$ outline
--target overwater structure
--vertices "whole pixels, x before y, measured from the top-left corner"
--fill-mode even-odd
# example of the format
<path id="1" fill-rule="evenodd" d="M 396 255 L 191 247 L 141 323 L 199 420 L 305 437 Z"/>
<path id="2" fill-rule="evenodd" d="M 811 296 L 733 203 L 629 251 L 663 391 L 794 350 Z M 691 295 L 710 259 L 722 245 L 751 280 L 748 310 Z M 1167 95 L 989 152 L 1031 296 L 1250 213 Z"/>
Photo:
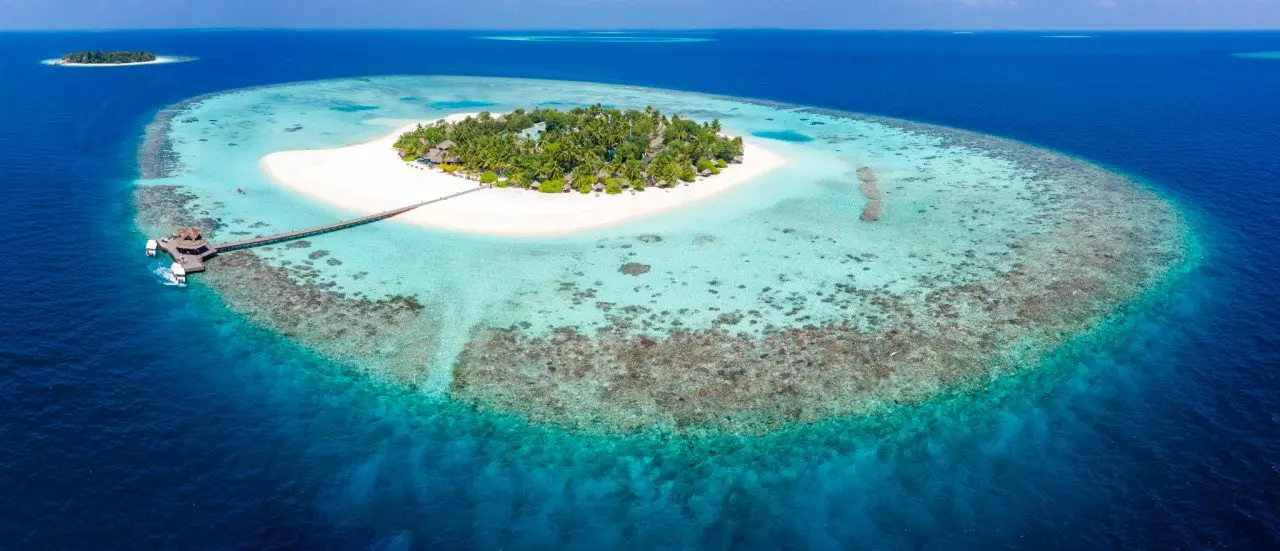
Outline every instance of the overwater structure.
<path id="1" fill-rule="evenodd" d="M 290 241 L 346 229 L 378 221 L 402 214 L 426 205 L 443 201 L 485 189 L 487 185 L 358 218 L 310 228 L 254 238 L 218 245 L 207 242 L 200 229 L 189 227 L 182 228 L 173 235 L 159 239 L 151 239 L 146 242 L 146 254 L 153 257 L 161 250 L 173 259 L 170 269 L 177 283 L 185 283 L 187 274 L 204 272 L 206 262 L 221 253 Z"/>

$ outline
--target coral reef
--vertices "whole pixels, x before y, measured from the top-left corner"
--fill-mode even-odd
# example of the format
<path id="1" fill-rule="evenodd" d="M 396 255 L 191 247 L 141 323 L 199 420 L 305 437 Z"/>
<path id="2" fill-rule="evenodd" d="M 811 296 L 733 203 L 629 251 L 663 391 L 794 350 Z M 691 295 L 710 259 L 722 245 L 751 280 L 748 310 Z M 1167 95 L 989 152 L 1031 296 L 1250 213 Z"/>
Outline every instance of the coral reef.
<path id="1" fill-rule="evenodd" d="M 315 272 L 305 265 L 285 267 L 268 264 L 251 250 L 218 255 L 215 268 L 201 274 L 201 281 L 216 291 L 226 305 L 249 319 L 284 335 L 295 338 L 330 357 L 361 368 L 372 376 L 415 385 L 426 369 L 423 357 L 433 349 L 439 326 L 416 297 L 394 296 L 377 300 L 349 296 L 332 289 L 332 284 L 316 284 Z M 190 225 L 207 228 L 206 235 L 215 238 L 218 226 L 215 220 L 193 213 L 199 206 L 194 196 L 174 186 L 136 186 L 133 197 L 138 208 L 137 226 L 154 234 L 161 234 L 170 229 Z"/>
<path id="2" fill-rule="evenodd" d="M 683 233 L 620 233 L 582 244 L 543 242 L 502 250 L 531 263 L 511 265 L 521 278 L 476 305 L 439 293 L 390 291 L 373 298 L 345 290 L 320 272 L 333 269 L 362 284 L 380 278 L 331 241 L 304 241 L 220 256 L 197 280 L 249 319 L 376 377 L 416 387 L 425 375 L 454 399 L 481 410 L 517 414 L 533 421 L 592 431 L 725 429 L 750 433 L 926 400 L 945 390 L 982 389 L 992 378 L 1027 368 L 1069 338 L 1088 330 L 1144 292 L 1186 259 L 1187 225 L 1175 207 L 1150 189 L 1084 161 L 997 137 L 894 119 L 752 101 L 822 121 L 814 145 L 855 148 L 870 127 L 913 137 L 852 164 L 816 182 L 823 199 L 793 198 L 733 225 L 699 227 Z M 142 182 L 135 190 L 139 227 L 155 235 L 189 224 L 228 235 L 251 234 L 267 224 L 248 215 L 220 224 L 218 204 L 202 201 L 196 189 Z M 148 128 L 139 160 L 145 179 L 166 176 L 184 168 L 165 131 L 197 98 L 162 111 Z M 940 157 L 935 172 L 907 170 L 884 160 L 905 150 L 909 141 L 921 165 Z M 954 167 L 972 168 L 968 178 L 944 178 Z M 991 205 L 992 198 L 1007 198 L 1016 210 Z M 457 314 L 473 308 L 483 312 L 462 322 Z M 750 270 L 750 278 L 732 278 L 736 270 Z M 392 86 L 390 98 L 406 96 Z"/>
<path id="3" fill-rule="evenodd" d="M 636 430 L 657 425 L 673 431 L 706 426 L 754 433 L 834 415 L 871 413 L 887 405 L 922 401 L 947 388 L 978 387 L 995 375 L 1027 367 L 1072 335 L 1084 331 L 1164 277 L 1170 268 L 1186 260 L 1183 244 L 1187 228 L 1175 208 L 1152 191 L 1093 165 L 1016 142 L 911 123 L 910 130 L 946 135 L 949 147 L 982 147 L 1038 175 L 1039 231 L 1011 243 L 1012 269 L 983 268 L 990 275 L 984 282 L 952 283 L 942 279 L 924 280 L 910 293 L 840 285 L 841 297 L 827 297 L 846 313 L 847 319 L 785 327 L 768 325 L 760 335 L 736 330 L 742 322 L 761 318 L 758 311 L 724 312 L 712 327 L 679 329 L 664 335 L 647 331 L 663 317 L 642 307 L 610 305 L 608 323 L 591 335 L 569 327 L 557 328 L 550 338 L 524 327 L 478 328 L 457 362 L 453 396 L 483 408 L 518 412 L 539 422 L 593 430 Z M 873 170 L 858 171 L 863 184 L 877 182 Z M 787 313 L 802 314 L 802 305 Z"/>

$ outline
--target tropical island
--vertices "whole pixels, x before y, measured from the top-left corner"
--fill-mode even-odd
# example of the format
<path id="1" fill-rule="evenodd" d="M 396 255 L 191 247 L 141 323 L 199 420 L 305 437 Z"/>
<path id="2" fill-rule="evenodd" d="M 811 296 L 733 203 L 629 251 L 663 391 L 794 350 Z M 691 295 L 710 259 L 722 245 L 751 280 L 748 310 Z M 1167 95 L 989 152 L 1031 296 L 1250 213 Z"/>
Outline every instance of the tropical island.
<path id="1" fill-rule="evenodd" d="M 158 58 L 154 53 L 141 51 L 107 51 L 97 50 L 95 51 L 81 51 L 64 55 L 60 60 L 62 64 L 83 64 L 102 65 L 144 63 L 156 62 Z"/>
<path id="2" fill-rule="evenodd" d="M 1091 343 L 1124 319 L 1129 304 L 1163 292 L 1164 276 L 1195 256 L 1193 234 L 1174 205 L 1120 173 L 1026 144 L 961 130 L 823 109 L 606 85 L 465 77 L 380 77 L 283 85 L 230 92 L 232 103 L 205 96 L 163 110 L 146 134 L 139 165 L 155 174 L 138 192 L 139 227 L 158 232 L 192 224 L 211 229 L 216 244 L 434 201 L 375 226 L 284 246 L 229 252 L 203 277 L 225 302 L 251 320 L 385 380 L 471 407 L 563 427 L 608 430 L 673 430 L 701 436 L 705 428 L 752 434 L 838 416 L 893 414 L 937 396 L 947 408 L 970 393 L 1002 392 L 1006 379 L 1058 358 L 1059 347 Z M 543 193 L 482 183 L 417 162 L 424 153 L 461 166 L 468 137 L 458 132 L 409 148 L 406 163 L 393 146 L 438 121 L 414 119 L 427 92 L 440 99 L 482 99 L 494 105 L 615 101 L 720 119 L 731 134 L 743 133 L 744 162 L 688 185 L 611 193 Z M 762 138 L 759 131 L 800 133 L 816 123 L 824 125 L 814 141 Z M 323 105 L 386 105 L 385 118 L 315 107 Z M 454 232 L 520 237 L 569 234 L 565 239 L 473 239 Z M 281 146 L 272 154 L 231 144 L 249 140 Z M 445 116 L 447 124 L 481 116 L 474 113 Z M 644 156 L 641 175 L 650 172 L 657 156 Z M 498 169 L 508 181 L 521 163 Z M 211 119 L 250 121 L 252 125 L 226 125 Z M 444 231 L 412 232 L 407 223 Z M 255 160 L 264 178 L 248 177 Z"/>
<path id="3" fill-rule="evenodd" d="M 465 113 L 404 124 L 395 119 L 370 124 L 396 123 L 397 129 L 372 141 L 334 148 L 280 151 L 261 157 L 260 168 L 275 184 L 349 211 L 373 214 L 447 196 L 453 197 L 397 216 L 396 221 L 446 230 L 505 236 L 564 235 L 622 223 L 688 205 L 743 186 L 788 163 L 786 158 L 749 139 L 721 136 L 719 122 L 697 123 L 684 117 L 666 116 L 654 109 L 625 112 L 596 105 L 567 111 L 519 110 L 507 114 Z M 485 191 L 456 196 L 478 187 Z"/>
<path id="4" fill-rule="evenodd" d="M 487 112 L 457 120 L 443 120 L 402 133 L 393 146 L 404 161 L 417 162 L 498 187 L 528 188 L 545 193 L 570 192 L 620 194 L 626 187 L 639 192 L 650 187 L 664 188 L 718 174 L 731 163 L 744 162 L 743 138 L 722 136 L 720 120 L 700 123 L 675 114 L 669 116 L 652 107 L 642 110 L 607 108 L 598 104 L 564 111 L 536 108 L 495 116 Z"/>

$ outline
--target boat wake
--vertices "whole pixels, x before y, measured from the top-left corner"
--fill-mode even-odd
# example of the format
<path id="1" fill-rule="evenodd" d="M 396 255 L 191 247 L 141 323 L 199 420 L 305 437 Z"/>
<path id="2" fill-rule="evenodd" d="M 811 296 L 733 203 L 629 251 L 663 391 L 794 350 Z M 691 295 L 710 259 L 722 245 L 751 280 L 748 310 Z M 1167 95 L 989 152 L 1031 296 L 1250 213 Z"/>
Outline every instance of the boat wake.
<path id="1" fill-rule="evenodd" d="M 179 282 L 169 266 L 158 263 L 154 263 L 151 267 L 152 274 L 156 279 L 156 281 L 166 286 L 185 287 L 185 283 Z"/>

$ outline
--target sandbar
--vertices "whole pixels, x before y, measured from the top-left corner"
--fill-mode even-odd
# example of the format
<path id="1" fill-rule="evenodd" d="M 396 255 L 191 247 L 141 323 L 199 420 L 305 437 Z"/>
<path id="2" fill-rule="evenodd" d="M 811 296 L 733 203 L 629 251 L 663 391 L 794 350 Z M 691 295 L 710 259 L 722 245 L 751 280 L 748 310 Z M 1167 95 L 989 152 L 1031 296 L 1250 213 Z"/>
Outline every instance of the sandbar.
<path id="1" fill-rule="evenodd" d="M 625 191 L 617 196 L 600 193 L 581 194 L 577 192 L 549 194 L 514 188 L 492 188 L 426 206 L 398 216 L 393 220 L 444 230 L 507 236 L 538 236 L 561 235 L 614 225 L 677 208 L 732 189 L 786 164 L 785 158 L 754 143 L 745 142 L 743 163 L 730 165 L 719 174 L 670 188 L 650 188 L 641 192 Z M 313 199 L 357 213 L 373 214 L 478 187 L 477 182 L 431 169 L 419 163 L 402 161 L 391 147 L 399 136 L 420 124 L 416 121 L 378 139 L 359 144 L 329 149 L 283 151 L 269 154 L 260 159 L 260 166 L 275 183 Z M 473 114 L 447 116 L 446 120 L 453 120 Z"/>

